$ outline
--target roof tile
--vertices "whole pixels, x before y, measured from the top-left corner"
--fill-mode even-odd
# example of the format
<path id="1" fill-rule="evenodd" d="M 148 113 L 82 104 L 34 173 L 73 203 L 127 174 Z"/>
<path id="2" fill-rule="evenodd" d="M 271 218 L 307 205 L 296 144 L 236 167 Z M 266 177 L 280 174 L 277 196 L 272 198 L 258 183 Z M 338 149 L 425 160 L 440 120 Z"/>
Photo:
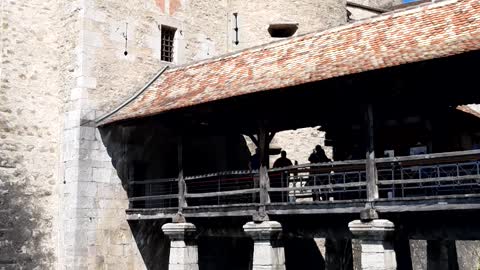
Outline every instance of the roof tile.
<path id="1" fill-rule="evenodd" d="M 449 0 L 380 16 L 321 32 L 312 33 L 225 56 L 171 69 L 166 72 L 142 94 L 117 112 L 101 122 L 102 125 L 122 120 L 145 117 L 180 108 L 246 94 L 262 91 L 282 88 L 335 77 L 425 60 L 437 58 L 480 49 L 480 0 Z"/>

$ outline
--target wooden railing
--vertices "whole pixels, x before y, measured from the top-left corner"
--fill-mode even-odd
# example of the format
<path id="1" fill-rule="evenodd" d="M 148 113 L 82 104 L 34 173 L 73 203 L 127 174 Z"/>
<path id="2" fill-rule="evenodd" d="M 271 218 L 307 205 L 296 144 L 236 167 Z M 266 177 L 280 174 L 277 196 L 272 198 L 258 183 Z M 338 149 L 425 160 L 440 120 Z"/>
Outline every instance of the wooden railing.
<path id="1" fill-rule="evenodd" d="M 301 203 L 319 201 L 340 201 L 356 199 L 366 200 L 369 188 L 365 160 L 355 160 L 313 164 L 308 164 L 268 170 L 268 184 L 266 189 L 260 188 L 259 171 L 239 171 L 221 172 L 197 176 L 188 176 L 183 178 L 186 188 L 183 196 L 187 206 L 203 206 L 249 204 Z M 447 195 L 480 193 L 480 150 L 388 158 L 375 158 L 375 186 L 378 190 L 378 197 L 382 199 L 394 199 L 407 197 Z M 179 197 L 178 178 L 137 181 L 130 182 L 131 193 L 130 200 L 132 208 L 161 208 L 178 207 Z M 267 199 L 265 203 L 260 199 L 263 191 Z"/>

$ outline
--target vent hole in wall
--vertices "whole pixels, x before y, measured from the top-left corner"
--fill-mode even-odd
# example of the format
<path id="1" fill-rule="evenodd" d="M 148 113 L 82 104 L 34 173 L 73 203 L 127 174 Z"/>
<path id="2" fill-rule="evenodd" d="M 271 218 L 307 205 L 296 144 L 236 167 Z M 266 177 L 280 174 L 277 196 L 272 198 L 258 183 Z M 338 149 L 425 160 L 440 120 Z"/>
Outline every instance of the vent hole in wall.
<path id="1" fill-rule="evenodd" d="M 298 24 L 296 23 L 281 23 L 277 24 L 270 24 L 268 30 L 269 33 L 271 37 L 276 38 L 283 38 L 290 37 L 294 35 L 298 29 Z"/>

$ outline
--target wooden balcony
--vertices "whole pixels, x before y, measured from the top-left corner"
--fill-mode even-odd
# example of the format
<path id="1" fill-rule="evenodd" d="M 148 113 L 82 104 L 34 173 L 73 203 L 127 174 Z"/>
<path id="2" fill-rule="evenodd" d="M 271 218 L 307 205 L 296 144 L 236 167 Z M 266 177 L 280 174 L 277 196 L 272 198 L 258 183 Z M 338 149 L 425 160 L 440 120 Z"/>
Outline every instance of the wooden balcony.
<path id="1" fill-rule="evenodd" d="M 327 163 L 308 164 L 268 170 L 267 184 L 262 186 L 260 171 L 229 171 L 196 176 L 187 176 L 182 179 L 176 178 L 129 182 L 130 208 L 127 213 L 131 219 L 171 218 L 178 212 L 179 203 L 185 202 L 181 208 L 184 215 L 193 217 L 250 216 L 262 209 L 269 215 L 354 213 L 358 213 L 368 204 L 380 212 L 399 212 L 480 209 L 480 150 L 467 151 L 387 158 L 378 158 L 374 160 L 375 168 L 374 187 L 379 193 L 373 198 L 367 197 L 369 186 L 367 181 L 366 160 L 339 161 Z"/>

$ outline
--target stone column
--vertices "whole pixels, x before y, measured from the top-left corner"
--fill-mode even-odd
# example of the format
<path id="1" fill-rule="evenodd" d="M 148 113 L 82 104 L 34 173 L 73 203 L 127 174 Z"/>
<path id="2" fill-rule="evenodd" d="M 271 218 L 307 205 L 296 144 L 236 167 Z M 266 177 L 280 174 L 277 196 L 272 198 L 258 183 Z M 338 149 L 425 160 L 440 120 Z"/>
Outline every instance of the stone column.
<path id="1" fill-rule="evenodd" d="M 360 266 L 354 270 L 396 270 L 396 258 L 391 238 L 394 230 L 394 224 L 388 220 L 377 219 L 365 222 L 358 220 L 353 221 L 349 223 L 349 227 L 355 239 L 359 242 L 360 248 L 360 254 L 353 254 L 360 257 Z"/>
<path id="2" fill-rule="evenodd" d="M 280 234 L 282 230 L 281 224 L 275 221 L 265 221 L 260 223 L 249 222 L 243 226 L 244 231 L 254 240 L 253 265 L 252 270 L 285 270 L 285 257 L 283 244 L 280 239 Z"/>
<path id="3" fill-rule="evenodd" d="M 193 224 L 189 223 L 168 223 L 164 225 L 163 224 L 162 229 L 165 235 L 169 237 L 171 241 L 170 245 L 169 266 L 168 270 L 198 270 L 198 248 L 194 241 L 193 236 L 196 230 L 196 228 Z"/>

